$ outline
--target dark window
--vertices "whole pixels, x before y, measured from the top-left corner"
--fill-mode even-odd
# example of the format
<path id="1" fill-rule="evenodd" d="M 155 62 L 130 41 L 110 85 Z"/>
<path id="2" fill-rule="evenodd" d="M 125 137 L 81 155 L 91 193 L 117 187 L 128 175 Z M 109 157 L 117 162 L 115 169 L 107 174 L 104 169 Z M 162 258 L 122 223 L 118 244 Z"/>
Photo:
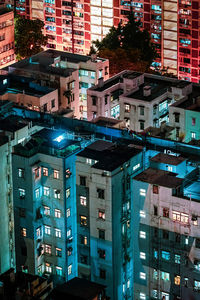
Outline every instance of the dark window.
<path id="1" fill-rule="evenodd" d="M 169 232 L 165 230 L 163 230 L 163 239 L 169 239 Z"/>
<path id="2" fill-rule="evenodd" d="M 163 217 L 169 218 L 169 208 L 163 208 Z"/>
<path id="3" fill-rule="evenodd" d="M 158 228 L 154 228 L 154 237 L 158 237 Z"/>
<path id="4" fill-rule="evenodd" d="M 47 103 L 43 105 L 43 111 L 46 112 L 47 110 Z"/>
<path id="5" fill-rule="evenodd" d="M 104 190 L 102 189 L 97 188 L 97 192 L 98 198 L 103 199 L 104 199 Z"/>
<path id="6" fill-rule="evenodd" d="M 21 247 L 21 255 L 23 256 L 27 256 L 27 248 L 25 247 Z"/>
<path id="7" fill-rule="evenodd" d="M 158 186 L 157 185 L 153 185 L 153 192 L 154 194 L 158 194 Z"/>
<path id="8" fill-rule="evenodd" d="M 99 239 L 101 239 L 105 240 L 105 230 L 99 229 Z"/>
<path id="9" fill-rule="evenodd" d="M 55 106 L 55 99 L 51 100 L 51 107 L 54 108 Z"/>
<path id="10" fill-rule="evenodd" d="M 105 105 L 107 105 L 108 101 L 108 95 L 105 95 Z"/>
<path id="11" fill-rule="evenodd" d="M 157 216 L 158 214 L 158 207 L 154 205 L 154 215 Z"/>
<path id="12" fill-rule="evenodd" d="M 144 130 L 144 122 L 142 120 L 140 123 L 140 130 Z"/>
<path id="13" fill-rule="evenodd" d="M 92 96 L 92 105 L 95 106 L 96 106 L 97 99 L 96 96 Z"/>
<path id="14" fill-rule="evenodd" d="M 180 243 L 181 239 L 181 235 L 177 233 L 175 233 L 175 241 L 176 243 Z"/>
<path id="15" fill-rule="evenodd" d="M 200 248 L 200 239 L 197 238 L 196 241 L 196 248 Z"/>
<path id="16" fill-rule="evenodd" d="M 25 218 L 26 216 L 26 209 L 24 208 L 19 208 L 19 216 Z"/>
<path id="17" fill-rule="evenodd" d="M 102 269 L 100 269 L 100 278 L 102 279 L 106 279 L 106 270 Z"/>
<path id="18" fill-rule="evenodd" d="M 86 264 L 87 264 L 88 260 L 88 257 L 85 255 L 81 255 L 80 258 L 81 263 Z"/>
<path id="19" fill-rule="evenodd" d="M 175 123 L 176 121 L 178 124 L 180 117 L 180 113 L 179 115 L 178 113 L 174 115 L 175 119 Z"/>
<path id="20" fill-rule="evenodd" d="M 101 249 L 98 249 L 98 252 L 99 258 L 105 259 L 105 250 Z"/>
<path id="21" fill-rule="evenodd" d="M 85 186 L 86 186 L 86 177 L 84 176 L 80 176 L 80 185 Z"/>

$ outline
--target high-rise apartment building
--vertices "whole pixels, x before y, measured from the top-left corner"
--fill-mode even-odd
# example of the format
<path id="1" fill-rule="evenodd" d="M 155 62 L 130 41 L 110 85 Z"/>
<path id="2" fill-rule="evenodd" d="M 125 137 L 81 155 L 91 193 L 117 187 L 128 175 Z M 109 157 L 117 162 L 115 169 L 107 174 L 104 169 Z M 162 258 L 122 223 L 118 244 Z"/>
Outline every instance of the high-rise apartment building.
<path id="1" fill-rule="evenodd" d="M 14 16 L 13 11 L 10 10 L 2 6 L 0 6 L 0 68 L 6 67 L 7 66 L 15 61 L 14 52 Z"/>
<path id="2" fill-rule="evenodd" d="M 199 40 L 199 21 L 200 5 L 198 0 L 177 0 L 169 1 L 163 0 L 159 1 L 155 0 L 82 0 L 79 1 L 75 0 L 62 1 L 48 0 L 41 2 L 33 0 L 29 0 L 30 3 L 26 2 L 18 1 L 17 8 L 18 13 L 34 19 L 39 18 L 45 22 L 45 33 L 49 38 L 47 47 L 60 50 L 71 51 L 75 53 L 83 53 L 88 54 L 92 40 L 102 39 L 113 25 L 117 26 L 120 21 L 123 23 L 127 21 L 127 15 L 132 9 L 136 19 L 141 21 L 141 30 L 145 29 L 149 31 L 152 42 L 157 50 L 158 56 L 152 66 L 159 70 L 163 69 L 176 75 L 181 79 L 199 83 L 200 74 L 198 70 L 200 57 L 198 50 Z"/>

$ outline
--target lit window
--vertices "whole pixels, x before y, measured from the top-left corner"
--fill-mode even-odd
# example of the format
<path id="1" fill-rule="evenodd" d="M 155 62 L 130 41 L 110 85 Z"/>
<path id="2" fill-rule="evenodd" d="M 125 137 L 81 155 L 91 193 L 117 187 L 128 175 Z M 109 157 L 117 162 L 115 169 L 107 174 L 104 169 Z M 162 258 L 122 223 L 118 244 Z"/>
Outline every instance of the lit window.
<path id="1" fill-rule="evenodd" d="M 105 220 L 105 211 L 104 210 L 100 210 L 99 208 L 98 213 L 98 218 L 104 220 Z"/>
<path id="2" fill-rule="evenodd" d="M 48 176 L 48 168 L 44 167 L 43 168 L 43 176 Z"/>
<path id="3" fill-rule="evenodd" d="M 86 163 L 91 165 L 92 163 L 92 159 L 86 158 Z"/>
<path id="4" fill-rule="evenodd" d="M 146 253 L 142 252 L 140 252 L 140 259 L 141 259 L 145 260 L 146 258 Z"/>
<path id="5" fill-rule="evenodd" d="M 43 270 L 42 272 L 43 266 L 41 264 L 39 267 L 38 265 L 37 271 L 39 276 L 42 276 Z"/>
<path id="6" fill-rule="evenodd" d="M 153 271 L 153 279 L 156 280 L 158 279 L 158 272 L 155 268 Z"/>
<path id="7" fill-rule="evenodd" d="M 80 196 L 80 203 L 82 206 L 86 206 L 87 204 L 87 200 L 85 196 Z"/>
<path id="8" fill-rule="evenodd" d="M 61 238 L 61 230 L 56 228 L 55 229 L 55 236 L 59 238 Z"/>
<path id="9" fill-rule="evenodd" d="M 162 280 L 167 281 L 169 281 L 170 278 L 169 273 L 165 272 L 163 272 L 162 270 L 161 275 Z"/>
<path id="10" fill-rule="evenodd" d="M 189 243 L 189 238 L 187 236 L 185 239 L 185 245 L 188 245 Z"/>
<path id="11" fill-rule="evenodd" d="M 55 179 L 59 179 L 59 171 L 54 169 L 53 172 L 53 178 Z"/>
<path id="12" fill-rule="evenodd" d="M 20 178 L 24 178 L 24 169 L 20 168 L 18 170 L 18 177 Z"/>
<path id="13" fill-rule="evenodd" d="M 49 245 L 45 244 L 44 247 L 44 252 L 48 254 L 51 254 L 52 250 L 51 252 L 51 245 Z"/>
<path id="14" fill-rule="evenodd" d="M 4 79 L 3 81 L 3 85 L 7 84 L 7 79 Z"/>
<path id="15" fill-rule="evenodd" d="M 48 263 L 45 264 L 45 269 L 47 273 L 52 273 L 52 268 L 50 264 Z"/>
<path id="16" fill-rule="evenodd" d="M 146 196 L 146 190 L 144 189 L 140 189 L 140 195 L 142 196 Z"/>
<path id="17" fill-rule="evenodd" d="M 44 215 L 49 216 L 50 216 L 50 207 L 46 206 L 44 206 Z"/>
<path id="18" fill-rule="evenodd" d="M 162 256 L 162 259 L 169 261 L 170 259 L 170 253 L 167 251 L 163 251 L 161 252 Z"/>
<path id="19" fill-rule="evenodd" d="M 21 236 L 26 237 L 27 235 L 27 229 L 23 227 L 22 229 L 21 227 Z"/>
<path id="20" fill-rule="evenodd" d="M 87 236 L 84 236 L 82 235 L 80 236 L 81 240 L 80 239 L 81 244 L 86 245 L 87 245 L 88 241 Z"/>
<path id="21" fill-rule="evenodd" d="M 41 227 L 38 227 L 36 230 L 36 234 L 37 238 L 40 238 L 41 234 Z"/>
<path id="22" fill-rule="evenodd" d="M 173 168 L 172 166 L 167 166 L 167 170 L 171 172 L 172 172 Z"/>
<path id="23" fill-rule="evenodd" d="M 140 163 L 139 163 L 133 167 L 133 171 L 137 170 L 140 166 Z"/>
<path id="24" fill-rule="evenodd" d="M 69 265 L 68 268 L 68 275 L 71 275 L 72 273 L 72 265 Z"/>
<path id="25" fill-rule="evenodd" d="M 174 281 L 175 285 L 180 285 L 180 279 L 181 279 L 179 275 L 177 275 L 174 277 Z"/>
<path id="26" fill-rule="evenodd" d="M 43 195 L 49 197 L 50 193 L 50 188 L 48 187 L 43 187 Z"/>
<path id="27" fill-rule="evenodd" d="M 192 219 L 191 219 L 193 223 L 194 226 L 198 226 L 198 217 L 196 215 L 192 215 Z"/>
<path id="28" fill-rule="evenodd" d="M 146 294 L 141 292 L 140 293 L 140 300 L 146 300 Z"/>
<path id="29" fill-rule="evenodd" d="M 71 237 L 72 232 L 70 227 L 67 231 L 67 238 Z"/>
<path id="30" fill-rule="evenodd" d="M 200 281 L 194 280 L 194 289 L 196 290 L 200 290 Z"/>
<path id="31" fill-rule="evenodd" d="M 152 290 L 152 297 L 153 299 L 157 299 L 158 297 L 158 291 L 156 290 Z"/>
<path id="32" fill-rule="evenodd" d="M 54 189 L 54 198 L 59 199 L 60 199 L 61 194 L 60 190 L 56 189 Z"/>
<path id="33" fill-rule="evenodd" d="M 163 217 L 169 218 L 169 208 L 163 208 Z"/>
<path id="34" fill-rule="evenodd" d="M 69 167 L 67 170 L 66 168 L 66 178 L 68 178 L 72 175 L 71 174 Z"/>
<path id="35" fill-rule="evenodd" d="M 40 192 L 39 188 L 35 190 L 35 197 L 37 200 L 40 196 Z"/>
<path id="36" fill-rule="evenodd" d="M 40 174 L 40 167 L 38 167 L 34 169 L 35 177 L 35 179 L 39 178 Z"/>
<path id="37" fill-rule="evenodd" d="M 45 228 L 45 234 L 50 235 L 51 233 L 51 227 L 46 225 L 44 226 Z"/>
<path id="38" fill-rule="evenodd" d="M 70 196 L 70 188 L 66 189 L 66 198 L 69 198 Z"/>
<path id="39" fill-rule="evenodd" d="M 130 104 L 125 104 L 125 112 L 130 112 Z"/>
<path id="40" fill-rule="evenodd" d="M 56 248 L 56 256 L 61 257 L 62 257 L 62 249 L 60 248 Z"/>
<path id="41" fill-rule="evenodd" d="M 80 224 L 83 226 L 87 226 L 87 217 L 85 216 L 80 216 Z"/>
<path id="42" fill-rule="evenodd" d="M 131 288 L 130 287 L 130 279 L 128 279 L 127 282 L 127 289 Z"/>
<path id="43" fill-rule="evenodd" d="M 157 259 L 158 259 L 158 250 L 156 249 L 154 249 L 153 254 L 154 258 Z"/>
<path id="44" fill-rule="evenodd" d="M 140 217 L 142 218 L 146 218 L 146 212 L 142 210 L 140 210 Z"/>
<path id="45" fill-rule="evenodd" d="M 61 210 L 56 209 L 54 211 L 56 219 L 57 218 L 61 218 Z"/>
<path id="46" fill-rule="evenodd" d="M 174 261 L 175 259 L 175 263 L 180 264 L 181 256 L 179 254 L 175 254 Z"/>
<path id="47" fill-rule="evenodd" d="M 161 292 L 161 295 L 162 299 L 169 300 L 170 298 L 169 297 L 169 293 Z"/>
<path id="48" fill-rule="evenodd" d="M 195 132 L 191 132 L 191 137 L 192 139 L 196 139 L 196 133 Z"/>
<path id="49" fill-rule="evenodd" d="M 19 195 L 20 199 L 24 199 L 25 197 L 25 189 L 19 188 L 18 191 L 19 191 Z"/>
<path id="50" fill-rule="evenodd" d="M 189 222 L 189 215 L 185 214 L 186 213 L 182 213 L 175 211 L 173 211 L 172 214 L 173 221 L 182 222 L 180 223 L 188 224 Z"/>
<path id="51" fill-rule="evenodd" d="M 69 207 L 66 211 L 66 214 L 67 218 L 70 217 L 71 214 L 70 209 Z"/>
<path id="52" fill-rule="evenodd" d="M 144 279 L 146 279 L 146 274 L 144 272 L 140 272 L 140 279 L 146 280 Z"/>
<path id="53" fill-rule="evenodd" d="M 196 122 L 196 118 L 192 118 L 192 126 L 195 126 Z"/>
<path id="54" fill-rule="evenodd" d="M 61 276 L 62 276 L 62 267 L 60 267 L 56 266 L 56 275 Z"/>
<path id="55" fill-rule="evenodd" d="M 142 231 L 140 231 L 140 238 L 146 239 L 146 232 Z"/>

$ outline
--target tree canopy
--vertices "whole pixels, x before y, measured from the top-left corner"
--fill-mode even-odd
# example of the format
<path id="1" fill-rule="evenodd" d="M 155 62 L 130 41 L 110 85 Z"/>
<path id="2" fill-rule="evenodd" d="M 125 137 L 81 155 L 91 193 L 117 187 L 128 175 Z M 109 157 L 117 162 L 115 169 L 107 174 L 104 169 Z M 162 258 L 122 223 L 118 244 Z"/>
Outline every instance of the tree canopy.
<path id="1" fill-rule="evenodd" d="M 17 16 L 15 20 L 15 52 L 17 56 L 17 60 L 18 59 L 26 58 L 38 53 L 44 50 L 41 48 L 47 44 L 47 39 L 48 38 L 43 35 L 42 30 L 44 26 L 44 24 L 41 20 L 37 19 L 38 20 L 32 20 L 26 19 L 23 17 Z"/>
<path id="2" fill-rule="evenodd" d="M 154 47 L 151 42 L 150 36 L 147 30 L 141 30 L 140 25 L 140 21 L 136 21 L 134 17 L 133 13 L 129 13 L 128 20 L 127 24 L 123 25 L 119 22 L 117 29 L 113 26 L 110 30 L 108 34 L 100 41 L 93 41 L 94 47 L 92 45 L 91 51 L 94 52 L 95 47 L 97 50 L 97 54 L 102 57 L 108 58 L 110 61 L 110 71 L 111 75 L 119 72 L 125 69 L 132 69 L 143 72 L 148 71 L 151 64 L 156 57 L 156 52 Z"/>

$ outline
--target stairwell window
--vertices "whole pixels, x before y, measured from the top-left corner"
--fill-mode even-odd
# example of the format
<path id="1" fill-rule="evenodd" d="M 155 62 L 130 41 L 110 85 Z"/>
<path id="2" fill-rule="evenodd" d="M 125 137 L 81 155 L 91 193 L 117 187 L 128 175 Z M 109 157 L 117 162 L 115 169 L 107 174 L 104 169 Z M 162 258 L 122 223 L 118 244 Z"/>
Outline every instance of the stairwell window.
<path id="1" fill-rule="evenodd" d="M 24 178 L 24 169 L 20 168 L 18 170 L 18 177 L 20 178 Z"/>
<path id="2" fill-rule="evenodd" d="M 146 258 L 146 253 L 142 252 L 140 252 L 140 259 L 141 259 L 145 260 Z"/>
<path id="3" fill-rule="evenodd" d="M 140 231 L 140 235 L 139 233 L 140 238 L 145 239 L 146 239 L 146 232 L 142 231 Z"/>
<path id="4" fill-rule="evenodd" d="M 144 189 L 140 189 L 140 195 L 142 196 L 146 196 L 146 190 Z"/>
<path id="5" fill-rule="evenodd" d="M 144 210 L 140 210 L 140 217 L 142 218 L 146 218 L 146 212 Z"/>
<path id="6" fill-rule="evenodd" d="M 146 278 L 146 273 L 142 272 L 140 272 L 140 279 L 141 279 L 145 280 Z"/>

